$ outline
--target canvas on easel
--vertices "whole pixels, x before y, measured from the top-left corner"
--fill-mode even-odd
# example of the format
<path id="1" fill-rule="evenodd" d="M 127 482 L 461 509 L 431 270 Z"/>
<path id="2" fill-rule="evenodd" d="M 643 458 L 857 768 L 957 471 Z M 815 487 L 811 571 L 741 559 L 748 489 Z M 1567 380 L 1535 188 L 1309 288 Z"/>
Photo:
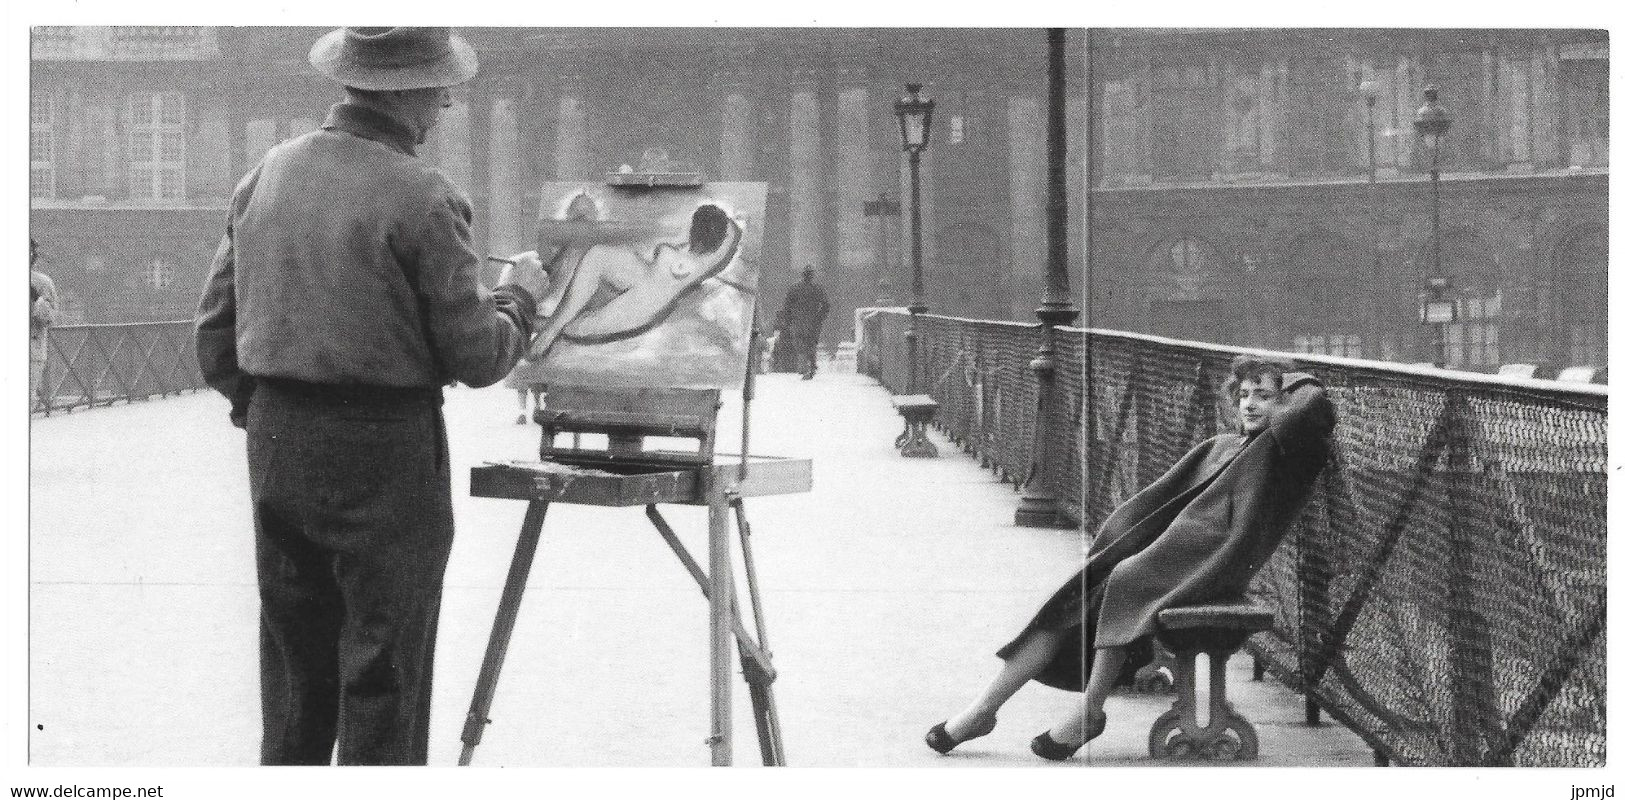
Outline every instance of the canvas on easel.
<path id="1" fill-rule="evenodd" d="M 603 182 L 553 182 L 542 185 L 537 233 L 538 249 L 551 277 L 549 292 L 538 300 L 539 329 L 524 369 L 548 384 L 639 387 L 733 388 L 743 385 L 757 291 L 766 189 L 763 183 L 718 182 L 678 188 L 619 186 Z"/>
<path id="2" fill-rule="evenodd" d="M 655 173 L 611 177 L 602 184 L 546 184 L 537 241 L 552 283 L 538 303 L 539 327 L 522 380 L 545 387 L 545 402 L 533 417 L 543 430 L 538 459 L 478 465 L 469 475 L 472 496 L 529 501 L 461 738 L 464 746 L 458 763 L 468 765 L 484 732 L 548 506 L 556 502 L 608 507 L 643 505 L 649 520 L 710 601 L 711 733 L 706 738 L 713 766 L 732 764 L 731 703 L 734 650 L 749 691 L 763 765 L 785 765 L 783 739 L 771 685 L 775 681 L 743 499 L 809 491 L 811 462 L 749 454 L 749 412 L 753 391 L 754 311 L 764 183 L 704 183 L 701 177 Z M 708 507 L 708 569 L 688 551 L 657 508 L 661 503 Z M 722 388 L 742 387 L 740 454 L 716 454 L 714 448 Z M 745 626 L 730 559 L 729 524 L 736 528 L 754 631 Z M 655 437 L 695 440 L 693 451 L 650 450 L 644 442 Z M 602 434 L 607 447 L 584 446 L 579 434 Z"/>

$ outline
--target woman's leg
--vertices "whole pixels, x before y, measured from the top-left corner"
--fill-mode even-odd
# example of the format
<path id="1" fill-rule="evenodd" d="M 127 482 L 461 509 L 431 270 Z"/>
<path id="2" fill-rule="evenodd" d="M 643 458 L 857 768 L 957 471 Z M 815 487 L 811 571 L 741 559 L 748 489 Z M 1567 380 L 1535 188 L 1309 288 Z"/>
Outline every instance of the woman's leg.
<path id="1" fill-rule="evenodd" d="M 1095 650 L 1091 673 L 1081 701 L 1066 715 L 1050 728 L 1048 732 L 1052 740 L 1061 745 L 1077 745 L 1083 743 L 1087 734 L 1087 720 L 1097 720 L 1096 725 L 1100 725 L 1104 718 L 1104 703 L 1122 669 L 1126 656 L 1125 647 L 1102 647 Z"/>
<path id="2" fill-rule="evenodd" d="M 1008 657 L 1000 671 L 967 708 L 947 721 L 945 727 L 950 736 L 958 740 L 965 734 L 982 730 L 1001 707 L 1018 690 L 1040 672 L 1055 656 L 1063 638 L 1063 631 L 1035 630 L 1029 633 L 1020 647 Z"/>

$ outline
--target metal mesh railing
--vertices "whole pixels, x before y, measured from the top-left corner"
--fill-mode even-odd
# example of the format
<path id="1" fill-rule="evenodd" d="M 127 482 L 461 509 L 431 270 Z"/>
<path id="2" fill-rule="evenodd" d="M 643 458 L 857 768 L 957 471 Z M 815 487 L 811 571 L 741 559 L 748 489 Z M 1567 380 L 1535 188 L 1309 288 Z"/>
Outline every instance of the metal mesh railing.
<path id="1" fill-rule="evenodd" d="M 1397 763 L 1426 765 L 1598 766 L 1605 760 L 1606 389 L 1532 381 L 1506 381 L 1342 360 L 1289 355 L 1320 376 L 1339 410 L 1334 455 L 1303 518 L 1254 583 L 1255 594 L 1278 612 L 1275 629 L 1252 640 L 1251 647 L 1282 678 L 1314 699 Z M 1091 528 L 1136 489 L 1157 477 L 1177 457 L 1230 422 L 1221 387 L 1236 350 L 1096 331 L 1090 334 L 1091 415 L 1089 520 Z"/>
<path id="2" fill-rule="evenodd" d="M 48 333 L 47 359 L 39 397 L 32 398 L 32 411 L 49 413 L 205 388 L 196 360 L 192 321 L 167 322 L 106 325 L 77 325 L 53 327 Z"/>
<path id="3" fill-rule="evenodd" d="M 1036 421 L 1038 383 L 1030 365 L 1042 341 L 1039 325 L 921 315 L 919 332 L 920 366 L 918 392 L 931 395 L 940 405 L 934 424 L 954 442 L 1019 489 L 1031 474 L 1033 437 Z M 1081 330 L 1061 328 L 1057 339 L 1057 411 L 1064 440 L 1051 449 L 1062 514 L 1075 522 L 1081 518 L 1081 458 L 1076 435 L 1083 412 Z M 907 391 L 909 369 L 906 342 L 909 318 L 906 313 L 883 310 L 865 316 L 860 371 L 874 377 L 895 394 Z"/>
<path id="4" fill-rule="evenodd" d="M 1327 710 L 1395 763 L 1417 765 L 1595 766 L 1605 763 L 1606 387 L 1496 378 L 1342 359 L 1279 353 L 1320 375 L 1340 413 L 1333 455 L 1301 520 L 1254 581 L 1254 595 L 1277 613 L 1276 625 L 1248 646 L 1276 675 Z M 1061 329 L 1059 391 L 1073 419 L 1066 446 L 1052 449 L 1068 504 L 1093 531 L 1116 506 L 1161 474 L 1191 447 L 1232 423 L 1221 387 L 1237 349 L 1128 334 Z M 1038 327 L 927 316 L 920 321 L 924 386 L 942 405 L 939 426 L 990 465 L 1020 479 L 1030 449 L 1035 381 L 1026 365 L 1038 348 Z M 905 315 L 882 311 L 865 321 L 863 369 L 897 392 L 906 382 Z M 1084 486 L 1075 441 L 1087 412 L 1087 503 L 1076 502 Z M 1088 382 L 1077 355 L 1087 337 Z"/>

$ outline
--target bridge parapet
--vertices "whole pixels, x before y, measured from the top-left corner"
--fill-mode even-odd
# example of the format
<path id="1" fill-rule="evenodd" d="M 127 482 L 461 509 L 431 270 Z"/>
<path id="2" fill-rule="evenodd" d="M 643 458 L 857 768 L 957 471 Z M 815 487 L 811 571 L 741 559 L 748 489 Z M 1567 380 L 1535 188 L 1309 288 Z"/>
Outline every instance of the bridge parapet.
<path id="1" fill-rule="evenodd" d="M 1274 674 L 1355 731 L 1389 761 L 1415 765 L 1598 766 L 1604 762 L 1607 387 L 1492 376 L 1333 357 L 1272 353 L 1294 359 L 1320 376 L 1339 409 L 1334 455 L 1304 515 L 1254 582 L 1253 595 L 1276 614 L 1273 628 L 1252 638 L 1249 648 Z M 1231 358 L 1248 350 L 1110 331 L 1061 329 L 1058 359 L 1060 401 L 1072 416 L 1065 446 L 1052 447 L 1068 513 L 1088 531 L 1196 444 L 1233 424 L 1222 389 Z M 1026 364 L 1037 348 L 1037 325 L 928 316 L 920 320 L 924 388 L 942 405 L 936 423 L 952 440 L 1016 483 L 1028 474 L 1036 385 Z M 907 315 L 883 311 L 866 317 L 860 365 L 889 388 L 907 374 L 901 336 Z"/>
<path id="2" fill-rule="evenodd" d="M 30 398 L 30 411 L 49 413 L 178 393 L 206 388 L 198 368 L 191 321 L 145 323 L 56 326 L 49 330 L 46 366 L 38 397 Z"/>

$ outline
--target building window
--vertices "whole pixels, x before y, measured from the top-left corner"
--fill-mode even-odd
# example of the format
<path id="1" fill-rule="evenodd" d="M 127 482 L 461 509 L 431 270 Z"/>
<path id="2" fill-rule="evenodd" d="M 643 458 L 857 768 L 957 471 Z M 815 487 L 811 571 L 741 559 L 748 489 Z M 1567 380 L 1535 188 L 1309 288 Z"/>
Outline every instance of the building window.
<path id="1" fill-rule="evenodd" d="M 185 96 L 178 92 L 155 92 L 130 95 L 129 161 L 130 193 L 131 199 L 180 200 L 185 198 L 185 175 L 186 153 L 185 129 L 186 117 Z"/>
<path id="2" fill-rule="evenodd" d="M 1362 358 L 1364 341 L 1360 329 L 1366 326 L 1360 319 L 1361 308 L 1355 299 L 1363 296 L 1355 280 L 1358 260 L 1356 252 L 1343 237 L 1316 228 L 1299 239 L 1288 250 L 1281 283 L 1282 291 L 1277 305 L 1290 321 L 1292 341 L 1297 352 Z"/>
<path id="3" fill-rule="evenodd" d="M 1444 326 L 1447 363 L 1452 366 L 1474 369 L 1494 369 L 1501 364 L 1500 335 L 1503 307 L 1502 275 L 1499 265 L 1489 250 L 1470 232 L 1458 231 L 1441 236 L 1441 268 L 1445 274 L 1450 275 L 1459 307 L 1458 321 Z"/>
<path id="4" fill-rule="evenodd" d="M 73 54 L 74 35 L 72 26 L 36 26 L 32 28 L 31 53 L 34 58 L 61 58 Z"/>
<path id="5" fill-rule="evenodd" d="M 1554 268 L 1555 293 L 1559 328 L 1558 356 L 1567 359 L 1566 365 L 1603 366 L 1607 364 L 1608 333 L 1607 280 L 1608 244 L 1606 230 L 1593 229 L 1571 239 L 1560 252 Z"/>
<path id="6" fill-rule="evenodd" d="M 1195 179 L 1210 178 L 1216 167 L 1216 147 L 1221 125 L 1218 102 L 1220 93 L 1211 64 L 1164 65 L 1152 70 L 1147 86 L 1148 127 L 1150 132 L 1149 155 L 1154 174 L 1159 177 Z"/>
<path id="7" fill-rule="evenodd" d="M 1471 291 L 1462 293 L 1460 305 L 1460 321 L 1446 326 L 1447 357 L 1450 365 L 1479 369 L 1491 369 L 1500 365 L 1499 335 L 1502 300 L 1501 290 L 1496 289 L 1493 294 L 1485 295 L 1482 289 L 1474 287 Z"/>
<path id="8" fill-rule="evenodd" d="M 1202 239 L 1180 238 L 1169 245 L 1167 251 L 1169 275 L 1174 294 L 1187 299 L 1202 297 L 1212 294 L 1217 280 L 1217 272 L 1221 265 L 1221 260 L 1215 247 Z"/>
<path id="9" fill-rule="evenodd" d="M 145 272 L 144 281 L 155 289 L 162 290 L 170 288 L 173 284 L 176 276 L 176 270 L 173 264 L 163 257 L 157 257 L 152 260 Z"/>
<path id="10" fill-rule="evenodd" d="M 1356 358 L 1362 357 L 1362 341 L 1360 336 L 1355 334 L 1331 334 L 1329 335 L 1297 335 L 1294 339 L 1294 350 L 1300 353 L 1329 355 Z"/>
<path id="11" fill-rule="evenodd" d="M 186 58 L 193 57 L 203 38 L 204 28 L 193 26 L 118 26 L 110 28 L 110 44 L 116 58 L 151 60 Z"/>
<path id="12" fill-rule="evenodd" d="M 1442 143 L 1438 156 L 1440 169 L 1446 173 L 1485 168 L 1495 147 L 1495 133 L 1490 122 L 1495 105 L 1495 95 L 1485 77 L 1482 51 L 1439 53 L 1423 64 L 1421 75 L 1412 77 L 1418 87 L 1433 83 L 1439 87 L 1441 101 L 1450 111 L 1454 121 Z M 1432 167 L 1431 154 L 1413 128 L 1405 133 L 1412 137 L 1413 167 L 1420 172 L 1427 172 Z M 1413 112 L 1422 102 L 1419 88 L 1408 104 Z"/>
<path id="13" fill-rule="evenodd" d="M 1340 60 L 1316 58 L 1303 61 L 1288 72 L 1293 101 L 1287 104 L 1288 163 L 1292 174 L 1305 176 L 1343 174 L 1364 169 L 1363 159 L 1357 159 L 1365 134 L 1363 118 L 1349 116 L 1357 101 L 1357 81 L 1352 83 L 1345 63 Z"/>
<path id="14" fill-rule="evenodd" d="M 1572 167 L 1602 167 L 1608 165 L 1609 109 L 1607 89 L 1608 81 L 1608 61 L 1604 58 L 1565 59 L 1560 69 L 1561 89 L 1563 96 L 1563 137 L 1567 145 L 1568 165 Z"/>
<path id="15" fill-rule="evenodd" d="M 55 120 L 55 108 L 54 97 L 48 93 L 35 93 L 30 98 L 30 196 L 36 198 L 52 198 L 56 197 Z"/>

